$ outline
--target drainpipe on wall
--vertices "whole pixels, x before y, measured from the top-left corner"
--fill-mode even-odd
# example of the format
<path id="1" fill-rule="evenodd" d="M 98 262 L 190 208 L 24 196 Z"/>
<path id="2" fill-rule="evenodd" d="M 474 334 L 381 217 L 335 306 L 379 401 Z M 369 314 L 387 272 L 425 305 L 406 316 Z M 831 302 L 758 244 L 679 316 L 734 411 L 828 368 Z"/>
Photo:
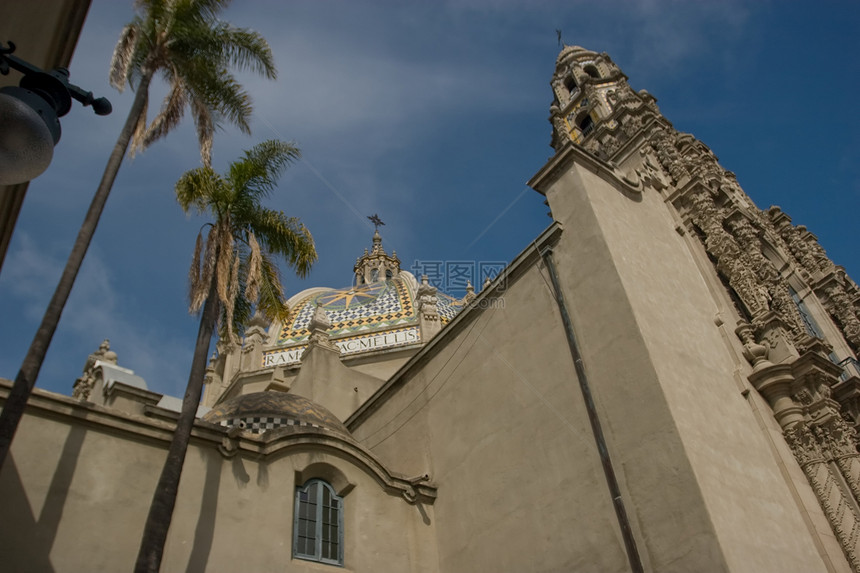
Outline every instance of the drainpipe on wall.
<path id="1" fill-rule="evenodd" d="M 559 308 L 571 355 L 574 363 L 576 374 L 582 394 L 610 493 L 631 569 L 635 573 L 640 573 L 644 571 L 616 477 L 593 399 L 570 317 L 568 313 L 552 256 L 552 250 L 549 246 L 539 252 L 549 272 L 555 298 Z"/>

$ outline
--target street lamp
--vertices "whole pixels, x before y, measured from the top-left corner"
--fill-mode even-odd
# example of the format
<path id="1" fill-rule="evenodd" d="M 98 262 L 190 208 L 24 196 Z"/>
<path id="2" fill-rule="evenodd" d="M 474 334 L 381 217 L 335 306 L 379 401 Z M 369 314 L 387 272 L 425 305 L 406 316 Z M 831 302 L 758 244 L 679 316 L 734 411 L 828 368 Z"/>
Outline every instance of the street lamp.
<path id="1" fill-rule="evenodd" d="M 11 185 L 26 182 L 40 175 L 51 162 L 54 146 L 60 140 L 61 130 L 59 119 L 71 109 L 71 100 L 76 99 L 85 106 L 91 105 L 96 115 L 108 115 L 112 109 L 110 102 L 105 98 L 94 98 L 93 94 L 69 83 L 69 71 L 63 67 L 47 72 L 12 55 L 16 46 L 10 40 L 8 49 L 0 43 L 0 74 L 7 75 L 12 68 L 24 74 L 17 87 L 12 86 L 0 88 L 0 185 Z"/>

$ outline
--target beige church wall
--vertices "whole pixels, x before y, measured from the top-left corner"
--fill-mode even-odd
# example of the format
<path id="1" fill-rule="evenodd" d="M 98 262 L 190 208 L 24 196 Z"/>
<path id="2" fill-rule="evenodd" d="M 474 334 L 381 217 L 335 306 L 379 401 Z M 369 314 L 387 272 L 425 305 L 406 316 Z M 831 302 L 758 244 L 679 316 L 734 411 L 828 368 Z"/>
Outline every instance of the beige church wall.
<path id="1" fill-rule="evenodd" d="M 776 459 L 780 471 L 811 535 L 812 540 L 829 570 L 846 572 L 851 570 L 837 539 L 806 476 L 784 438 L 782 431 L 766 401 L 749 383 L 747 379 L 751 369 L 742 355 L 742 344 L 734 332 L 738 316 L 730 296 L 698 238 L 685 232 L 684 240 L 699 268 L 718 309 L 719 322 L 725 322 L 719 326 L 721 336 L 726 346 L 733 355 L 738 366 L 734 373 L 734 377 L 762 432 L 764 438 Z M 811 299 L 807 304 L 813 314 L 811 302 L 820 303 Z M 838 342 L 844 343 L 840 335 Z"/>
<path id="2" fill-rule="evenodd" d="M 343 363 L 350 368 L 362 373 L 372 376 L 381 380 L 387 380 L 409 360 L 417 351 L 417 349 L 401 350 L 375 353 L 371 353 L 367 355 L 351 356 L 346 356 L 342 357 Z"/>
<path id="3" fill-rule="evenodd" d="M 621 191 L 583 165 L 574 165 L 546 192 L 554 215 L 567 229 L 556 252 L 562 284 L 582 347 L 583 357 L 605 425 L 610 451 L 617 459 L 631 497 L 631 511 L 639 525 L 644 551 L 655 570 L 809 571 L 824 570 L 824 566 L 778 464 L 736 382 L 735 371 L 743 367 L 727 345 L 714 322 L 718 308 L 661 197 L 648 188 L 642 195 Z"/>
<path id="4" fill-rule="evenodd" d="M 0 474 L 0 505 L 3 509 L 3 518 L 0 522 L 0 553 L 5 571 L 99 571 L 126 570 L 132 567 L 147 510 L 157 478 L 156 468 L 163 462 L 163 453 L 151 445 L 120 439 L 85 424 L 87 413 L 83 412 L 80 423 L 73 426 L 50 418 L 25 415 L 17 432 L 10 454 Z"/>
<path id="5" fill-rule="evenodd" d="M 400 496 L 387 492 L 376 478 L 341 451 L 297 445 L 266 456 L 254 451 L 254 441 L 240 446 L 240 453 L 228 459 L 218 452 L 222 433 L 198 426 L 188 452 L 162 567 L 162 572 L 225 571 L 285 572 L 362 571 L 436 573 L 433 506 L 409 504 Z M 0 553 L 3 571 L 51 572 L 122 571 L 133 568 L 150 502 L 166 452 L 170 424 L 112 414 L 102 408 L 76 405 L 72 399 L 37 390 L 34 396 L 38 404 L 25 415 L 0 478 L 0 507 L 4 508 L 0 528 Z M 292 534 L 296 471 L 304 478 L 320 477 L 307 469 L 314 464 L 327 464 L 341 474 L 349 485 L 344 498 L 345 568 L 292 559 Z"/>
<path id="6" fill-rule="evenodd" d="M 341 356 L 339 350 L 317 346 L 312 343 L 302 356 L 302 367 L 290 388 L 290 392 L 307 398 L 324 406 L 341 421 L 345 420 L 383 384 L 382 380 L 346 367 L 341 360 Z"/>
<path id="7" fill-rule="evenodd" d="M 243 452 L 227 461 L 213 448 L 189 452 L 185 470 L 197 476 L 197 491 L 187 492 L 183 489 L 179 492 L 184 506 L 177 506 L 162 571 L 284 571 L 289 572 L 362 571 L 432 573 L 438 570 L 435 566 L 432 507 L 411 505 L 400 497 L 386 493 L 374 478 L 342 457 L 305 448 L 258 459 Z M 344 497 L 344 568 L 292 558 L 292 544 L 296 474 L 313 464 L 327 464 L 342 472 L 350 486 Z"/>
<path id="8" fill-rule="evenodd" d="M 440 572 L 557 571 L 629 571 L 623 544 L 579 389 L 557 309 L 539 268 L 533 263 L 496 298 L 495 308 L 474 309 L 446 329 L 424 355 L 402 372 L 399 386 L 369 417 L 352 426 L 355 436 L 384 460 L 404 466 L 408 472 L 429 473 L 439 492 L 434 508 Z"/>

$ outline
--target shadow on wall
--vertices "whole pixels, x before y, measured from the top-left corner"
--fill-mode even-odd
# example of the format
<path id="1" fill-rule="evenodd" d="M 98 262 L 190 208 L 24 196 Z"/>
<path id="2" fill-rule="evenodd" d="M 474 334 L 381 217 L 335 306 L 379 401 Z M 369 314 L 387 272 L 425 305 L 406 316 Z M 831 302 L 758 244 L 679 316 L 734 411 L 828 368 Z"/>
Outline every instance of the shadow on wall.
<path id="1" fill-rule="evenodd" d="M 2 518 L 0 522 L 0 554 L 4 555 L 3 566 L 12 570 L 50 572 L 55 570 L 50 561 L 50 556 L 62 518 L 70 488 L 86 433 L 83 428 L 73 427 L 67 436 L 38 519 L 34 515 L 28 501 L 23 482 L 15 462 L 14 451 L 7 460 L 0 475 L 0 491 L 5 494 L 0 499 Z"/>
<path id="2" fill-rule="evenodd" d="M 201 450 L 201 455 L 206 458 L 206 468 L 198 520 L 195 530 L 193 545 L 186 571 L 188 573 L 202 573 L 207 570 L 207 566 L 213 543 L 218 500 L 218 494 L 220 486 L 222 466 L 222 457 L 216 450 Z"/>

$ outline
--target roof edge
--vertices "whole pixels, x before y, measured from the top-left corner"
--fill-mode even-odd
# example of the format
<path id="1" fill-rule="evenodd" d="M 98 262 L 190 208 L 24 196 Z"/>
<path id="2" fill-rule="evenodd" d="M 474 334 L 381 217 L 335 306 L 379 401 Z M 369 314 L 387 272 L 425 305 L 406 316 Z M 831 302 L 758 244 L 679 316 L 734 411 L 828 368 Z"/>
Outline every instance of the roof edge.
<path id="1" fill-rule="evenodd" d="M 407 382 L 406 375 L 417 364 L 427 359 L 445 344 L 453 335 L 461 330 L 476 310 L 483 311 L 481 302 L 496 292 L 500 285 L 509 284 L 509 280 L 518 277 L 532 264 L 540 259 L 540 249 L 545 246 L 556 243 L 564 229 L 560 222 L 555 221 L 513 259 L 488 287 L 482 290 L 478 296 L 406 363 L 384 384 L 353 413 L 343 423 L 351 433 L 359 426 L 392 395 Z"/>

